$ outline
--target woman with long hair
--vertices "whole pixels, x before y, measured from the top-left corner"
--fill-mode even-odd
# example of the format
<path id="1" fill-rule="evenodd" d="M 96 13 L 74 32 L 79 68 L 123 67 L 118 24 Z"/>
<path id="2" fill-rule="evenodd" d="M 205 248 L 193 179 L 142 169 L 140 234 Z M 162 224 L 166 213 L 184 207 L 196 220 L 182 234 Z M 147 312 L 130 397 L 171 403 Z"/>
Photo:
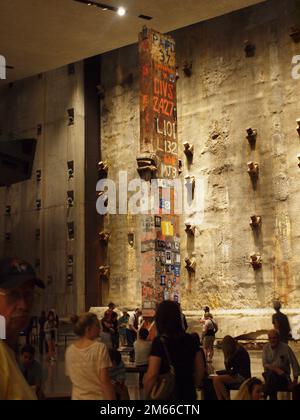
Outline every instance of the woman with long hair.
<path id="1" fill-rule="evenodd" d="M 259 379 L 255 377 L 249 379 L 242 384 L 238 393 L 235 399 L 235 400 L 246 401 L 252 400 L 253 401 L 257 401 L 264 400 L 263 389 L 263 382 Z"/>
<path id="2" fill-rule="evenodd" d="M 71 319 L 74 325 L 74 333 L 78 336 L 78 340 L 69 346 L 66 352 L 66 374 L 69 376 L 72 383 L 72 400 L 115 400 L 115 394 L 113 386 L 111 382 L 108 370 L 112 365 L 106 345 L 97 340 L 100 332 L 100 324 L 95 314 L 90 313 L 86 313 L 79 316 L 75 316 Z"/>
<path id="3" fill-rule="evenodd" d="M 170 301 L 164 301 L 159 306 L 157 310 L 155 320 L 158 333 L 158 337 L 154 339 L 150 355 L 148 369 L 144 379 L 145 391 L 148 398 L 159 376 L 170 371 L 169 358 L 175 371 L 176 385 L 174 393 L 170 399 L 191 401 L 196 399 L 196 389 L 202 382 L 205 375 L 205 367 L 203 358 L 201 355 L 199 346 L 193 337 L 183 331 L 181 312 L 178 303 Z"/>
<path id="4" fill-rule="evenodd" d="M 220 372 L 220 375 L 213 378 L 213 382 L 215 390 L 218 400 L 230 400 L 230 393 L 227 387 L 233 386 L 239 386 L 245 381 L 251 377 L 251 364 L 249 355 L 247 351 L 241 346 L 237 342 L 234 338 L 230 336 L 226 336 L 223 340 L 222 344 L 222 348 L 224 355 L 225 371 Z"/>

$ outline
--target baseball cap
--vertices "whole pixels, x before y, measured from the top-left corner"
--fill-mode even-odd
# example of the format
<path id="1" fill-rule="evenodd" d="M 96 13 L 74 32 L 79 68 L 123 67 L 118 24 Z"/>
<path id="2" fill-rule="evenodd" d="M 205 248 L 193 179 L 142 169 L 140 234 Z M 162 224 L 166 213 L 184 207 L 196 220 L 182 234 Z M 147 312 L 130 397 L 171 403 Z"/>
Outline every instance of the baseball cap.
<path id="1" fill-rule="evenodd" d="M 21 287 L 26 281 L 33 280 L 35 286 L 40 288 L 45 289 L 44 282 L 37 277 L 35 271 L 29 263 L 21 259 L 17 258 L 7 258 L 0 260 L 0 289 L 11 289 Z"/>

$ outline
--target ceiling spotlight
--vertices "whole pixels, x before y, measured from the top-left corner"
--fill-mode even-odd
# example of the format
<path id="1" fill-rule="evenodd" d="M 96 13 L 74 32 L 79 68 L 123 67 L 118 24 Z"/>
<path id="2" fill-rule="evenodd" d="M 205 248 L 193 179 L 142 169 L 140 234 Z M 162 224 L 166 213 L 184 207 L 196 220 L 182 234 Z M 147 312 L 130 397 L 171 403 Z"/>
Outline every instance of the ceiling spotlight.
<path id="1" fill-rule="evenodd" d="M 126 14 L 126 10 L 122 7 L 119 7 L 117 11 L 118 15 L 120 16 L 124 16 Z"/>

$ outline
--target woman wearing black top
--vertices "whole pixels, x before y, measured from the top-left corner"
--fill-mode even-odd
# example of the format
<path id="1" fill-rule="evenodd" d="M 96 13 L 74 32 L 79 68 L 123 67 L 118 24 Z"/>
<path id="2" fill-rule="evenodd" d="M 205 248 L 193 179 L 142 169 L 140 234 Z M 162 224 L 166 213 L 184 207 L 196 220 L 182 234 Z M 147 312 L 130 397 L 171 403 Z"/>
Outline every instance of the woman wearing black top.
<path id="1" fill-rule="evenodd" d="M 226 370 L 222 374 L 218 376 L 213 378 L 213 380 L 215 391 L 219 400 L 230 400 L 230 394 L 227 389 L 225 385 L 240 385 L 248 379 L 251 378 L 251 366 L 250 357 L 247 351 L 241 346 L 237 343 L 235 339 L 230 336 L 226 336 L 223 340 L 222 344 L 222 348 L 224 355 L 225 366 Z"/>
<path id="2" fill-rule="evenodd" d="M 172 363 L 175 369 L 176 383 L 176 389 L 174 397 L 175 400 L 182 400 L 189 401 L 196 400 L 196 387 L 202 383 L 205 373 L 205 368 L 203 359 L 200 353 L 200 349 L 193 337 L 183 331 L 182 324 L 181 313 L 178 303 L 169 301 L 164 301 L 158 307 L 155 320 L 159 336 L 155 338 L 153 342 L 149 360 L 148 370 L 145 376 L 144 382 L 146 395 L 150 395 L 152 389 L 159 375 L 169 372 L 170 368 L 164 347 L 160 337 L 163 337 L 166 346 Z"/>

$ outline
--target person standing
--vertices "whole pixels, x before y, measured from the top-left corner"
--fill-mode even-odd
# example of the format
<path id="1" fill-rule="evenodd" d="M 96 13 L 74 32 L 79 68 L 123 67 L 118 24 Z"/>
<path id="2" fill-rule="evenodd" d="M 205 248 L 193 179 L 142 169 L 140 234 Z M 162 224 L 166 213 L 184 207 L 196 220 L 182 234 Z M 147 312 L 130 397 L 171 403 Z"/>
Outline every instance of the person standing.
<path id="1" fill-rule="evenodd" d="M 126 330 L 129 320 L 129 315 L 125 309 L 124 308 L 122 317 L 119 318 L 118 323 L 118 329 L 120 341 L 120 345 L 124 348 L 127 344 L 126 335 Z"/>
<path id="2" fill-rule="evenodd" d="M 205 322 L 203 328 L 203 346 L 206 358 L 207 363 L 211 363 L 213 359 L 214 353 L 214 344 L 216 337 L 215 335 L 218 330 L 218 328 L 217 323 L 213 320 L 213 316 L 209 313 L 205 313 Z"/>
<path id="3" fill-rule="evenodd" d="M 280 341 L 280 335 L 278 330 L 272 330 L 268 333 L 269 343 L 264 346 L 263 353 L 263 363 L 264 371 L 263 375 L 265 379 L 265 392 L 267 396 L 270 396 L 270 400 L 277 400 L 277 391 L 288 391 L 292 385 L 296 386 L 298 383 L 298 378 L 300 374 L 300 366 L 291 348 L 286 344 Z M 293 383 L 291 380 L 291 367 L 292 367 L 294 378 Z"/>
<path id="4" fill-rule="evenodd" d="M 116 398 L 114 389 L 110 378 L 108 369 L 112 367 L 109 355 L 108 350 L 105 344 L 98 341 L 100 330 L 100 324 L 96 315 L 91 313 L 86 313 L 79 316 L 75 316 L 71 319 L 74 325 L 74 333 L 78 336 L 78 340 L 68 347 L 65 358 L 66 364 L 66 375 L 69 376 L 72 383 L 72 400 L 115 400 Z"/>
<path id="5" fill-rule="evenodd" d="M 130 316 L 128 324 L 128 327 L 126 331 L 127 341 L 129 347 L 133 347 L 134 342 L 136 341 L 139 328 L 142 324 L 143 320 L 142 319 L 142 313 L 140 309 L 136 308 L 135 312 L 131 315 Z"/>
<path id="6" fill-rule="evenodd" d="M 179 306 L 176 302 L 168 301 L 163 301 L 158 307 L 156 314 L 155 320 L 159 336 L 154 339 L 151 350 L 148 368 L 144 381 L 145 393 L 149 397 L 159 375 L 164 374 L 170 371 L 170 364 L 168 358 L 173 365 L 175 372 L 176 388 L 171 399 L 186 401 L 192 401 L 197 399 L 196 389 L 203 381 L 205 374 L 205 365 L 200 353 L 200 349 L 195 340 L 190 334 L 185 333 L 182 326 L 181 312 Z"/>
<path id="7" fill-rule="evenodd" d="M 6 340 L 0 340 L 0 400 L 36 400 L 36 397 L 21 372 L 16 360 L 14 351 L 20 332 L 25 329 L 30 319 L 30 314 L 33 307 L 34 299 L 34 288 L 38 287 L 44 290 L 45 286 L 41 280 L 37 278 L 35 272 L 29 263 L 23 260 L 15 258 L 7 258 L 0 261 L 0 315 L 4 317 L 6 321 Z"/>
<path id="8" fill-rule="evenodd" d="M 48 356 L 50 361 L 55 361 L 55 342 L 56 326 L 55 315 L 51 310 L 48 315 L 47 320 L 44 327 L 48 349 Z"/>
<path id="9" fill-rule="evenodd" d="M 276 312 L 272 317 L 272 323 L 275 329 L 278 330 L 280 337 L 280 341 L 284 343 L 288 344 L 288 341 L 292 339 L 291 329 L 289 321 L 287 316 L 281 312 L 281 302 L 277 300 L 273 302 L 273 307 Z"/>
<path id="10" fill-rule="evenodd" d="M 104 315 L 102 325 L 106 327 L 106 330 L 110 332 L 111 336 L 111 340 L 113 348 L 117 349 L 119 346 L 118 322 L 118 316 L 117 312 L 114 311 L 115 307 L 115 304 L 111 302 L 110 304 L 109 302 L 108 308 L 105 312 Z"/>

